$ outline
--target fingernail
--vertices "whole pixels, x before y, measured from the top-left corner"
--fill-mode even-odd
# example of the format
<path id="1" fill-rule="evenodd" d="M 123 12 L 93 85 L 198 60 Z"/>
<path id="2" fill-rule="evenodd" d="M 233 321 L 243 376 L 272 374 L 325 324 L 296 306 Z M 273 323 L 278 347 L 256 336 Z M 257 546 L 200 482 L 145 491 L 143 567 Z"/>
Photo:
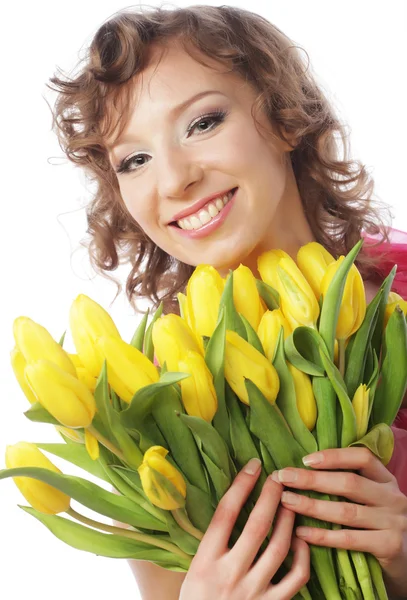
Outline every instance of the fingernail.
<path id="1" fill-rule="evenodd" d="M 246 465 L 243 470 L 246 473 L 252 475 L 256 474 L 259 469 L 261 465 L 261 462 L 259 458 L 252 458 Z"/>
<path id="2" fill-rule="evenodd" d="M 322 453 L 320 452 L 318 453 L 310 454 L 310 455 L 303 457 L 302 462 L 303 460 L 303 464 L 307 466 L 315 464 L 320 463 L 322 462 L 324 458 Z"/>
<path id="3" fill-rule="evenodd" d="M 297 537 L 309 537 L 310 533 L 310 528 L 306 527 L 297 527 L 296 529 L 296 533 Z"/>
<path id="4" fill-rule="evenodd" d="M 269 477 L 271 477 L 272 480 L 278 483 L 280 483 L 279 477 L 278 475 L 278 471 L 274 471 Z"/>
<path id="5" fill-rule="evenodd" d="M 298 504 L 300 501 L 300 495 L 296 494 L 286 491 L 282 493 L 282 497 L 281 498 L 283 502 L 287 504 L 294 505 Z"/>
<path id="6" fill-rule="evenodd" d="M 284 469 L 283 470 L 277 471 L 278 477 L 278 481 L 281 482 L 292 482 L 296 480 L 297 478 L 297 474 L 294 470 Z"/>

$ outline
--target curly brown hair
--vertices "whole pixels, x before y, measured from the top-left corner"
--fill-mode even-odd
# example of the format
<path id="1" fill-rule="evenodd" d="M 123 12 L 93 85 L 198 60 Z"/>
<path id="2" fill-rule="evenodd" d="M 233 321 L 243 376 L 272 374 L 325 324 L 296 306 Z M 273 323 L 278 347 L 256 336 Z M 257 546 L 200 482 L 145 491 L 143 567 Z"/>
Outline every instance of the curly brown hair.
<path id="1" fill-rule="evenodd" d="M 364 232 L 378 236 L 377 244 L 389 240 L 384 219 L 385 204 L 372 198 L 374 183 L 363 164 L 349 159 L 346 132 L 311 73 L 309 63 L 305 65 L 299 48 L 278 28 L 260 15 L 235 7 L 198 5 L 186 8 L 138 7 L 118 11 L 97 30 L 85 56 L 79 63 L 79 73 L 72 77 L 61 73 L 51 78 L 49 88 L 58 93 L 54 108 L 52 126 L 68 159 L 81 166 L 97 189 L 86 210 L 90 239 L 80 243 L 87 247 L 92 265 L 96 272 L 111 279 L 107 274 L 125 262 L 132 266 L 126 282 L 126 293 L 129 301 L 137 311 L 136 300 L 143 297 L 151 300 L 155 306 L 163 299 L 165 310 L 176 311 L 176 293 L 183 289 L 194 268 L 168 255 L 149 238 L 130 215 L 121 198 L 116 174 L 109 160 L 107 140 L 116 132 L 120 136 L 130 116 L 133 78 L 147 67 L 153 46 L 164 49 L 169 42 L 178 41 L 193 58 L 203 64 L 203 56 L 214 59 L 252 84 L 258 95 L 253 107 L 254 111 L 263 110 L 280 136 L 285 139 L 284 131 L 294 135 L 296 142 L 290 155 L 304 210 L 315 238 L 336 257 L 347 253 Z M 364 279 L 374 279 L 374 267 L 381 255 L 372 256 L 364 246 L 356 263 Z M 344 157 L 340 159 L 338 140 L 342 142 Z M 119 294 L 123 286 L 115 280 Z"/>

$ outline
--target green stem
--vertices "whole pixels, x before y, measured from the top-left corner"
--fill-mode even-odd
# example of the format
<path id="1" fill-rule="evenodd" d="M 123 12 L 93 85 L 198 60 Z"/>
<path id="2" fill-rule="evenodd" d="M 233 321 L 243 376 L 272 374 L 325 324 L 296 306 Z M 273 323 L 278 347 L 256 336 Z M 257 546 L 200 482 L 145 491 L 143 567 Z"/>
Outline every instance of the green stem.
<path id="1" fill-rule="evenodd" d="M 346 348 L 345 339 L 340 339 L 338 340 L 339 360 L 339 370 L 342 377 L 344 377 L 345 369 L 345 354 Z"/>
<path id="2" fill-rule="evenodd" d="M 91 425 L 87 429 L 100 443 L 108 449 L 119 458 L 123 463 L 127 464 L 126 458 L 119 448 L 113 445 L 110 441 Z"/>
<path id="3" fill-rule="evenodd" d="M 91 519 L 77 512 L 70 507 L 66 512 L 76 520 L 89 526 L 103 531 L 146 543 L 169 551 L 170 552 L 178 555 L 185 559 L 191 560 L 191 556 L 182 551 L 179 547 L 174 544 L 150 535 L 135 531 L 109 525 Z"/>
<path id="4" fill-rule="evenodd" d="M 375 595 L 373 587 L 373 584 L 365 554 L 361 552 L 355 551 L 350 551 L 350 554 L 355 567 L 356 572 L 359 583 L 362 590 L 364 600 L 375 600 Z"/>
<path id="5" fill-rule="evenodd" d="M 188 517 L 185 508 L 179 509 L 181 508 L 170 511 L 174 518 L 180 527 L 198 540 L 202 539 L 204 534 L 199 530 L 193 526 Z"/>
<path id="6" fill-rule="evenodd" d="M 369 553 L 366 556 L 367 561 L 371 575 L 375 589 L 377 595 L 379 600 L 388 600 L 387 591 L 383 579 L 383 575 L 381 567 L 376 557 Z"/>

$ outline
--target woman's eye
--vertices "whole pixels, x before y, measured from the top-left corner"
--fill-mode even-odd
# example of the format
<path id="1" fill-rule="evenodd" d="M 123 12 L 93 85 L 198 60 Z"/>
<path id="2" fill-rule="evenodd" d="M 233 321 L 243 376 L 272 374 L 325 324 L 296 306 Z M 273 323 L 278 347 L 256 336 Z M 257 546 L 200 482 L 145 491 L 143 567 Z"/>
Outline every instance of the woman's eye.
<path id="1" fill-rule="evenodd" d="M 212 130 L 218 125 L 224 121 L 227 115 L 227 111 L 220 110 L 213 113 L 204 115 L 200 115 L 200 117 L 191 123 L 187 130 L 187 133 L 193 132 L 199 126 L 203 124 L 205 125 L 204 129 L 198 130 L 198 136 Z M 135 162 L 141 160 L 149 155 L 143 154 L 137 154 L 122 161 L 116 171 L 118 174 L 135 171 L 144 166 L 145 163 Z M 135 167 L 130 168 L 133 164 Z"/>

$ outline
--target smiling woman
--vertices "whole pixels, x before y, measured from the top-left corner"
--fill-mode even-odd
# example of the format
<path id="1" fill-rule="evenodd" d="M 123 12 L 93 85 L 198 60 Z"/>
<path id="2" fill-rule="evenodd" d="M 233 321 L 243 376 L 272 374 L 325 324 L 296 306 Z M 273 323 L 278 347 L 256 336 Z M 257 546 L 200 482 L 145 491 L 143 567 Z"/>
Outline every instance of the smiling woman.
<path id="1" fill-rule="evenodd" d="M 130 267 L 125 291 L 131 304 L 143 296 L 156 303 L 163 299 L 166 310 L 176 311 L 176 293 L 183 290 L 195 266 L 206 263 L 224 273 L 242 263 L 258 276 L 257 259 L 264 251 L 277 248 L 294 257 L 301 246 L 317 240 L 335 257 L 348 252 L 363 234 L 377 234 L 377 245 L 389 237 L 377 203 L 372 202 L 373 182 L 363 164 L 349 159 L 345 130 L 292 41 L 269 21 L 249 11 L 226 6 L 197 6 L 179 9 L 128 10 L 117 13 L 97 30 L 79 75 L 73 78 L 53 77 L 50 82 L 59 94 L 55 106 L 55 128 L 65 153 L 96 182 L 97 190 L 87 212 L 91 241 L 89 249 L 96 270 L 105 274 L 126 261 Z M 334 546 L 374 554 L 384 570 L 389 589 L 406 594 L 407 526 L 407 500 L 394 477 L 367 449 L 345 448 L 318 454 L 320 472 L 281 471 L 269 478 L 238 542 L 228 551 L 228 542 L 235 520 L 256 482 L 259 465 L 252 461 L 242 470 L 220 502 L 186 576 L 136 561 L 133 565 L 144 600 L 208 598 L 272 600 L 294 598 L 310 576 L 309 544 Z M 293 496 L 281 496 L 289 474 L 295 487 L 340 495 L 356 503 L 289 503 Z M 323 539 L 319 529 L 293 531 L 295 511 L 345 525 L 349 528 L 329 531 Z M 373 295 L 375 269 L 382 259 L 363 248 L 356 263 Z M 270 584 L 291 547 L 295 557 L 287 574 L 277 583 Z M 255 557 L 275 517 L 275 525 L 268 549 L 254 565 Z M 341 472 L 352 469 L 360 474 Z"/>

